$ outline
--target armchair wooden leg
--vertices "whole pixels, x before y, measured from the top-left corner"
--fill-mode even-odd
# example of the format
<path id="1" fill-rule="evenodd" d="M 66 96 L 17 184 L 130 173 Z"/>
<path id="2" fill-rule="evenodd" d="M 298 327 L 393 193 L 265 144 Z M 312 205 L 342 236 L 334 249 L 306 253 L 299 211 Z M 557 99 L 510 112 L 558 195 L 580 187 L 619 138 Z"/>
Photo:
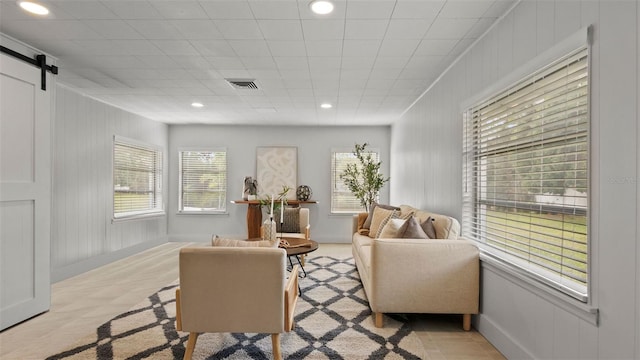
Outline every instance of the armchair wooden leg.
<path id="1" fill-rule="evenodd" d="M 384 324 L 383 317 L 383 313 L 379 312 L 375 312 L 377 313 L 374 313 L 375 321 L 375 327 L 380 328 L 382 328 Z"/>
<path id="2" fill-rule="evenodd" d="M 463 314 L 463 330 L 468 331 L 471 329 L 471 314 Z"/>
<path id="3" fill-rule="evenodd" d="M 272 339 L 272 343 L 273 353 L 274 360 L 282 360 L 282 358 L 280 346 L 280 334 L 278 333 L 273 333 L 275 334 L 271 334 Z"/>
<path id="4" fill-rule="evenodd" d="M 192 357 L 195 347 L 198 335 L 198 333 L 196 332 L 190 332 L 187 344 L 187 347 L 184 356 L 183 360 L 190 360 Z"/>

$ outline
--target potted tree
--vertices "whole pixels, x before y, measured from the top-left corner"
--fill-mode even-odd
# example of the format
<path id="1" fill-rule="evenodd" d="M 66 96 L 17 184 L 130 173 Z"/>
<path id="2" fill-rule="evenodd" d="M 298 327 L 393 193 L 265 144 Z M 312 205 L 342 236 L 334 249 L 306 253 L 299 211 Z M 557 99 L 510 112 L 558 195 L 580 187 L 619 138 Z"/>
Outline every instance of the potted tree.
<path id="1" fill-rule="evenodd" d="M 369 211 L 371 204 L 378 199 L 379 191 L 389 179 L 384 177 L 380 172 L 381 162 L 375 160 L 370 152 L 366 152 L 367 143 L 360 145 L 356 143 L 353 153 L 359 163 L 347 164 L 347 166 L 340 176 L 344 183 L 359 201 L 366 211 Z"/>

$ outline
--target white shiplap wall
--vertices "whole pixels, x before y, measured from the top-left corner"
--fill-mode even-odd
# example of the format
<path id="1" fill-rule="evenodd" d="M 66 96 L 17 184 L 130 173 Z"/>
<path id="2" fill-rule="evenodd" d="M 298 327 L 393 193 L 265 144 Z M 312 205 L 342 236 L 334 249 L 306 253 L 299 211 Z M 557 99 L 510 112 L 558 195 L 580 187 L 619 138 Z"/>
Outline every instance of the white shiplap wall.
<path id="1" fill-rule="evenodd" d="M 483 263 L 481 313 L 474 322 L 480 331 L 509 358 L 557 359 L 578 358 L 640 359 L 640 236 L 639 229 L 640 189 L 638 182 L 640 167 L 640 34 L 640 2 L 633 0 L 540 1 L 523 0 L 462 57 L 391 129 L 391 203 L 408 203 L 461 218 L 461 150 L 462 126 L 460 105 L 508 75 L 530 59 L 550 48 L 584 26 L 593 25 L 594 33 L 592 59 L 591 225 L 590 229 L 591 251 L 592 306 L 600 310 L 600 324 L 596 326 L 554 300 Z"/>
<path id="2" fill-rule="evenodd" d="M 54 132 L 53 193 L 51 252 L 52 282 L 61 280 L 123 257 L 146 248 L 166 241 L 166 217 L 112 223 L 112 146 L 113 136 L 117 135 L 160 146 L 164 149 L 164 190 L 165 202 L 167 194 L 168 162 L 167 149 L 168 125 L 149 120 L 87 97 L 59 84 L 56 89 Z"/>

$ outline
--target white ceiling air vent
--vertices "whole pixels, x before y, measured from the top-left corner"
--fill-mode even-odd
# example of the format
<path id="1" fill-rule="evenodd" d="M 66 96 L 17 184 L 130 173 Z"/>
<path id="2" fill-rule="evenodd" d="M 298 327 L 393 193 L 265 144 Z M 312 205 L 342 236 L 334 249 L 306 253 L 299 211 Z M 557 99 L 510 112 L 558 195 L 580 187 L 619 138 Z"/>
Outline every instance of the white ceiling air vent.
<path id="1" fill-rule="evenodd" d="M 257 85 L 255 84 L 254 79 L 227 79 L 229 78 L 225 79 L 232 87 L 239 89 L 258 89 Z"/>

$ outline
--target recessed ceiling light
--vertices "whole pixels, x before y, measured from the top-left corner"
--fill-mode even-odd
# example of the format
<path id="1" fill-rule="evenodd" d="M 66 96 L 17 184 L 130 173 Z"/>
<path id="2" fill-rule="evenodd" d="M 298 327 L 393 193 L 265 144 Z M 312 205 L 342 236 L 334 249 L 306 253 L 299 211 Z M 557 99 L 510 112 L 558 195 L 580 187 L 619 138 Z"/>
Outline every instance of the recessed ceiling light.
<path id="1" fill-rule="evenodd" d="M 319 106 L 321 106 L 321 108 L 326 109 L 332 108 L 332 104 L 328 103 L 323 103 Z"/>
<path id="2" fill-rule="evenodd" d="M 46 15 L 50 12 L 49 11 L 46 7 L 40 4 L 34 2 L 26 1 L 18 1 L 19 6 L 25 10 L 31 13 L 39 15 Z"/>
<path id="3" fill-rule="evenodd" d="M 193 107 L 198 108 L 202 108 L 204 105 L 202 103 L 198 102 L 194 102 L 190 105 Z"/>
<path id="4" fill-rule="evenodd" d="M 325 15 L 330 13 L 333 11 L 334 7 L 333 3 L 331 1 L 323 0 L 315 0 L 310 3 L 310 7 L 313 12 L 320 15 Z"/>

